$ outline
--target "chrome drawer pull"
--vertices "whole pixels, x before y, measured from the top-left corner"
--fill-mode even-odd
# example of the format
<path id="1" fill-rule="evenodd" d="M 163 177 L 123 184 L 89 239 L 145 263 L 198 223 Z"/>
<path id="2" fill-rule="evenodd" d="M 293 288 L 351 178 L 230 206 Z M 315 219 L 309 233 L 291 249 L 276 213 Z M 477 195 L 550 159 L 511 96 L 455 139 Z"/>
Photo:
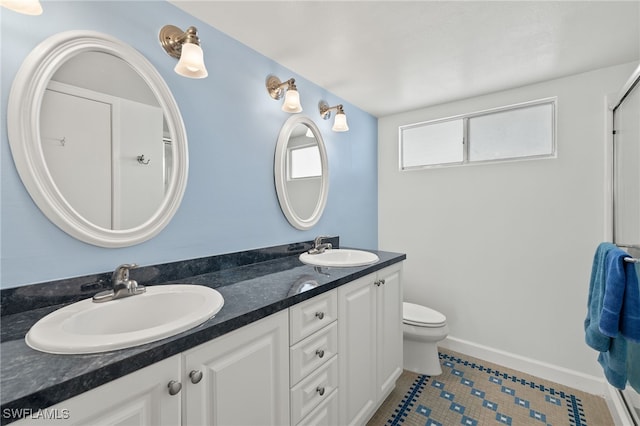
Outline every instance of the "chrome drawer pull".
<path id="1" fill-rule="evenodd" d="M 324 350 L 319 349 L 315 351 L 316 355 L 320 358 L 323 358 L 324 354 Z"/>
<path id="2" fill-rule="evenodd" d="M 325 392 L 325 388 L 323 387 L 318 386 L 316 390 L 319 394 L 321 396 L 323 396 Z"/>
<path id="3" fill-rule="evenodd" d="M 325 315 L 324 312 L 316 312 L 315 316 L 320 320 L 322 320 L 323 319 Z"/>

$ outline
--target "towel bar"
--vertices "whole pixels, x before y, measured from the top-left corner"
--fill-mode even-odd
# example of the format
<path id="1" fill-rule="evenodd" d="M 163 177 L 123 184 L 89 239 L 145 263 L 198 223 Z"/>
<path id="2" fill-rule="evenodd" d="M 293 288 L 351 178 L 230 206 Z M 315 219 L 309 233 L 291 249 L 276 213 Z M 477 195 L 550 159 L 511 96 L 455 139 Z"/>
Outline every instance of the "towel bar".
<path id="1" fill-rule="evenodd" d="M 624 261 L 630 263 L 640 263 L 640 259 L 629 257 L 625 258 L 624 257 Z"/>

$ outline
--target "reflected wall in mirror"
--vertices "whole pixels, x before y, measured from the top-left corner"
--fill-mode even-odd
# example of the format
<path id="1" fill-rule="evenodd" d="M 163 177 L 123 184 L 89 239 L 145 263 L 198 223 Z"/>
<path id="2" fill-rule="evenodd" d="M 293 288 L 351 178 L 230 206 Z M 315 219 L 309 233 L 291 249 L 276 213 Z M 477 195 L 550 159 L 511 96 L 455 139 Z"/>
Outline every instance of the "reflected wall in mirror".
<path id="1" fill-rule="evenodd" d="M 116 39 L 100 33 L 81 31 L 72 31 L 55 35 L 41 43 L 25 60 L 14 81 L 9 99 L 8 118 L 9 141 L 18 172 L 31 197 L 50 220 L 69 234 L 85 242 L 104 247 L 121 247 L 136 244 L 153 237 L 166 226 L 179 206 L 186 184 L 188 164 L 186 135 L 179 110 L 167 85 L 151 64 L 136 50 Z"/>
<path id="2" fill-rule="evenodd" d="M 309 117 L 294 115 L 285 122 L 278 137 L 274 166 L 274 173 L 277 193 L 282 211 L 291 225 L 298 229 L 304 230 L 313 227 L 319 220 L 326 204 L 328 189 L 328 164 L 325 146 L 319 130 L 315 124 Z"/>

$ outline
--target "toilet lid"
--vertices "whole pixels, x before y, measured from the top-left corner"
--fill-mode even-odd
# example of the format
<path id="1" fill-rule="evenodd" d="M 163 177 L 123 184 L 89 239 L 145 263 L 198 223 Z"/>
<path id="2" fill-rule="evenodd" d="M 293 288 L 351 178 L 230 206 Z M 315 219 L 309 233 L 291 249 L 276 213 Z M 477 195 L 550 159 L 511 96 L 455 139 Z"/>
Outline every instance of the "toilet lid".
<path id="1" fill-rule="evenodd" d="M 403 322 L 407 324 L 422 326 L 435 326 L 444 324 L 446 321 L 446 316 L 439 312 L 421 305 L 419 305 L 407 302 L 403 302 Z"/>

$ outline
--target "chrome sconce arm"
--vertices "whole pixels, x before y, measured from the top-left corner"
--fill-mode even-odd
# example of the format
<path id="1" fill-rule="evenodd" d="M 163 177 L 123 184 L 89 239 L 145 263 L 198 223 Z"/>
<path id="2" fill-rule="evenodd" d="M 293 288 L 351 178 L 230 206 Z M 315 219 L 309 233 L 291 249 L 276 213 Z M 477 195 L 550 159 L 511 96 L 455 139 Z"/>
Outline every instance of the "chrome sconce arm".
<path id="1" fill-rule="evenodd" d="M 203 52 L 200 43 L 196 27 L 191 26 L 184 32 L 178 27 L 171 25 L 166 25 L 160 30 L 159 37 L 160 43 L 169 56 L 180 59 L 174 70 L 177 74 L 191 78 L 205 78 L 208 74 L 204 62 Z"/>
<path id="2" fill-rule="evenodd" d="M 346 115 L 344 112 L 342 104 L 330 107 L 324 100 L 321 100 L 318 105 L 320 114 L 324 120 L 328 120 L 331 116 L 331 110 L 336 110 L 334 125 L 332 126 L 332 130 L 338 132 L 345 132 L 349 130 L 349 128 L 346 119 Z"/>
<path id="3" fill-rule="evenodd" d="M 294 78 L 291 78 L 283 82 L 277 77 L 273 75 L 268 75 L 266 81 L 266 87 L 269 94 L 273 99 L 278 100 L 284 96 L 284 101 L 282 107 L 283 112 L 296 113 L 301 112 L 302 108 L 300 102 L 299 94 L 296 87 Z"/>

